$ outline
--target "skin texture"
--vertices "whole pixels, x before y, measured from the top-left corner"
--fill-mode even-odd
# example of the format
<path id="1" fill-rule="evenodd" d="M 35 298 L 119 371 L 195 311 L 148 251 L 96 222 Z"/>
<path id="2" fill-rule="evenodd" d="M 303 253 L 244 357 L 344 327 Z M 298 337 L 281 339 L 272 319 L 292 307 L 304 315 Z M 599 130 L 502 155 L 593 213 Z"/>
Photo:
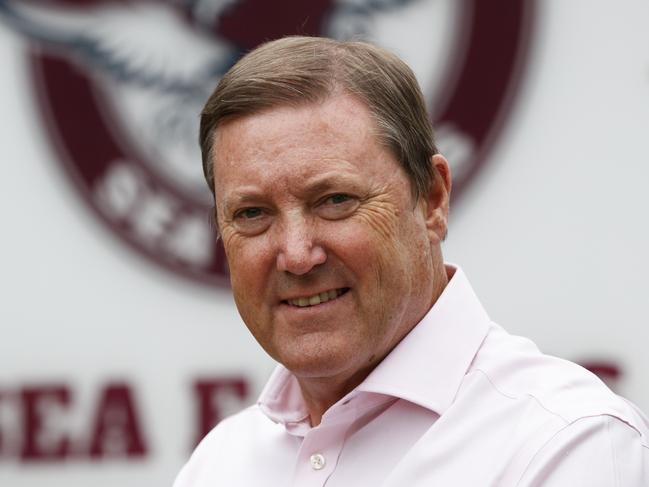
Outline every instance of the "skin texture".
<path id="1" fill-rule="evenodd" d="M 271 357 L 285 365 L 298 379 L 313 425 L 319 424 L 323 412 L 360 383 L 429 310 L 447 283 L 440 247 L 446 231 L 450 178 L 447 161 L 439 154 L 431 159 L 439 174 L 429 196 L 413 200 L 410 181 L 391 152 L 378 143 L 371 114 L 364 104 L 348 94 L 338 94 L 320 103 L 296 107 L 280 107 L 221 124 L 214 135 L 215 192 L 218 223 L 230 268 L 232 289 L 239 312 L 252 334 Z M 302 309 L 286 301 L 334 289 L 349 291 L 333 300 Z"/>

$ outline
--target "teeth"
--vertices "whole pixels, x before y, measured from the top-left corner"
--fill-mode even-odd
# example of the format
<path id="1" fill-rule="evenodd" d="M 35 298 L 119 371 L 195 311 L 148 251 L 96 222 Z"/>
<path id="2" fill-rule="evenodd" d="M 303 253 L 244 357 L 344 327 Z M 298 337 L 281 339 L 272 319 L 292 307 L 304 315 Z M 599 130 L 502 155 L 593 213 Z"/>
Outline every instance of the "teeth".
<path id="1" fill-rule="evenodd" d="M 288 300 L 289 304 L 300 307 L 304 307 L 311 306 L 326 302 L 339 296 L 338 290 L 333 289 L 328 291 L 327 291 L 307 297 L 302 297 L 294 299 Z"/>

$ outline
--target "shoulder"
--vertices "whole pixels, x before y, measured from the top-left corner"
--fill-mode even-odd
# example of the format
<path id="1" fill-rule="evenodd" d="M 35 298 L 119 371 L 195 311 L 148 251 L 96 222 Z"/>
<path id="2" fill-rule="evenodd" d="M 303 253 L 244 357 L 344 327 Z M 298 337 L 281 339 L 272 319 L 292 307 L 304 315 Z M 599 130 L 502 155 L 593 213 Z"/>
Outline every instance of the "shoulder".
<path id="1" fill-rule="evenodd" d="M 465 378 L 459 397 L 464 394 L 464 399 L 480 397 L 485 401 L 488 417 L 500 422 L 500 427 L 507 432 L 508 441 L 512 446 L 507 471 L 518 479 L 536 479 L 563 478 L 567 480 L 555 485 L 644 485 L 649 475 L 649 421 L 633 404 L 614 393 L 595 375 L 576 364 L 559 358 L 542 354 L 534 344 L 527 339 L 510 335 L 495 324 L 490 330 Z M 631 477 L 642 479 L 634 482 L 624 480 Z M 522 480 L 512 485 L 529 485 Z"/>
<path id="2" fill-rule="evenodd" d="M 611 486 L 640 487 L 649 485 L 649 448 L 646 442 L 646 437 L 634 427 L 616 417 L 607 415 L 581 417 L 557 431 L 528 459 L 521 466 L 520 478 L 515 485 L 522 487 L 541 485 L 549 487 L 560 486 L 587 485 L 593 487 L 607 487 Z"/>
<path id="3" fill-rule="evenodd" d="M 262 413 L 257 405 L 253 405 L 232 416 L 223 420 L 206 435 L 196 448 L 176 479 L 173 487 L 194 487 L 212 485 L 225 481 L 231 478 L 240 478 L 246 472 L 250 472 L 255 462 L 255 458 L 260 459 L 269 455 L 268 447 L 285 435 L 283 426 L 275 424 Z"/>
<path id="4" fill-rule="evenodd" d="M 532 399 L 546 412 L 559 418 L 566 424 L 584 417 L 603 415 L 613 416 L 628 424 L 637 426 L 638 431 L 645 430 L 648 426 L 646 420 L 634 405 L 614 393 L 594 374 L 573 362 L 541 353 L 533 342 L 525 338 L 510 335 L 497 325 L 492 326 L 467 375 L 480 374 L 506 402 L 524 401 Z"/>

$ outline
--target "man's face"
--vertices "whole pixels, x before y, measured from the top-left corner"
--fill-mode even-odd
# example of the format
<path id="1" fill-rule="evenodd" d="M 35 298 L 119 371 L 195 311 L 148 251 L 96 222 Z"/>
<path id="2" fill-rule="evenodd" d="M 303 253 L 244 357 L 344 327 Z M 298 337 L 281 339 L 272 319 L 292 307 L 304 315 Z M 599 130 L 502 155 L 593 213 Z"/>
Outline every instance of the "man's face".
<path id="1" fill-rule="evenodd" d="M 237 307 L 245 323 L 264 349 L 301 379 L 339 379 L 345 382 L 363 378 L 407 333 L 432 305 L 434 288 L 433 267 L 439 255 L 439 241 L 445 231 L 445 209 L 433 208 L 427 198 L 414 202 L 409 180 L 392 153 L 378 143 L 372 118 L 366 106 L 349 95 L 338 95 L 324 102 L 296 108 L 285 106 L 221 124 L 215 136 L 215 182 L 218 222 L 230 268 L 232 287 Z"/>

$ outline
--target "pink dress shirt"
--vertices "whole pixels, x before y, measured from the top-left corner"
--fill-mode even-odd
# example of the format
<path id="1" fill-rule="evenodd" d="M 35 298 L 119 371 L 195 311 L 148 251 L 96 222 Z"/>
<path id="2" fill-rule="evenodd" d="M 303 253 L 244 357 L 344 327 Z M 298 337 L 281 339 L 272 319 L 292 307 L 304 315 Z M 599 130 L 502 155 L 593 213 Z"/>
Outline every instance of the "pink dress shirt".
<path id="1" fill-rule="evenodd" d="M 325 412 L 320 425 L 311 428 L 296 378 L 282 366 L 277 367 L 256 404 L 225 420 L 205 437 L 177 478 L 174 487 L 256 486 L 343 487 L 371 486 L 399 487 L 428 486 L 457 487 L 649 487 L 649 422 L 632 404 L 612 393 L 598 378 L 571 362 L 541 354 L 531 341 L 510 335 L 490 321 L 461 270 L 449 267 L 452 278 L 433 308 L 359 386 Z"/>

